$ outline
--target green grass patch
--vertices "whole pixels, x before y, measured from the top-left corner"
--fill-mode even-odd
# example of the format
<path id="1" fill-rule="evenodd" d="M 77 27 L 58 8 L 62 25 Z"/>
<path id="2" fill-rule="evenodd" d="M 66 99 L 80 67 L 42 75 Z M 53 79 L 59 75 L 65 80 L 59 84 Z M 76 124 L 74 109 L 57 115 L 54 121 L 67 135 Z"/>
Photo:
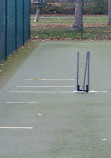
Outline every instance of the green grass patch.
<path id="1" fill-rule="evenodd" d="M 76 38 L 80 39 L 81 38 L 81 34 L 80 31 L 73 31 L 72 28 L 55 28 L 57 29 L 53 28 L 51 29 L 37 29 L 36 31 L 32 31 L 31 37 L 34 38 L 36 38 L 35 34 L 36 35 L 39 37 L 37 38 L 48 39 L 53 37 L 54 39 L 65 38 Z"/>
<path id="2" fill-rule="evenodd" d="M 111 27 L 95 28 L 97 27 L 93 28 L 84 28 L 84 34 L 83 38 L 86 39 L 95 39 L 96 40 L 97 39 L 98 40 L 111 39 Z"/>
<path id="3" fill-rule="evenodd" d="M 67 38 L 80 39 L 81 37 L 81 31 L 74 31 L 72 28 L 74 22 L 74 18 L 70 16 L 59 16 L 55 17 L 49 16 L 51 17 L 40 17 L 39 22 L 34 22 L 34 18 L 31 18 L 31 37 L 34 38 L 40 38 L 45 39 L 52 38 L 56 39 L 63 38 Z M 107 26 L 108 20 L 107 16 L 84 16 L 84 33 L 83 38 L 86 39 L 111 39 L 111 27 Z"/>

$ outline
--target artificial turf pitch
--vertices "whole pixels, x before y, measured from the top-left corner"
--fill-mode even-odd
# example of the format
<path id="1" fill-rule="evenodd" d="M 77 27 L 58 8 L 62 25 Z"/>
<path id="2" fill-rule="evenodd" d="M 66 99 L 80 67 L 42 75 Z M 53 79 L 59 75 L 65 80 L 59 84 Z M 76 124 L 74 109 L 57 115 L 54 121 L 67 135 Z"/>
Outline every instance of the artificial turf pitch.
<path id="1" fill-rule="evenodd" d="M 110 82 L 111 74 L 111 42 L 109 41 L 44 41 L 40 42 L 32 41 L 32 51 L 18 67 L 16 67 L 16 63 L 13 63 L 14 72 L 2 86 L 0 90 L 0 157 L 9 158 L 37 158 L 109 158 L 111 154 L 111 102 L 111 86 Z M 87 51 L 91 51 L 90 64 L 90 91 L 93 93 L 86 93 L 82 94 L 72 92 L 76 90 L 76 77 L 77 51 L 81 51 L 81 65 L 84 64 L 84 55 Z M 21 51 L 24 51 L 30 51 L 26 47 Z M 6 74 L 11 74 L 8 70 Z M 3 69 L 5 64 L 0 67 Z M 5 74 L 1 76 L 5 78 Z M 81 80 L 83 79 L 81 73 Z"/>

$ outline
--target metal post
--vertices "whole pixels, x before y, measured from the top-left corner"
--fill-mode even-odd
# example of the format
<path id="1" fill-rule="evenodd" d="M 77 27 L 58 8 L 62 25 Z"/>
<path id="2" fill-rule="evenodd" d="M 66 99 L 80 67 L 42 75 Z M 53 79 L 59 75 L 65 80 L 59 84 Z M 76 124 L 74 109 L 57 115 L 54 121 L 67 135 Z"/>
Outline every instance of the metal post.
<path id="1" fill-rule="evenodd" d="M 24 9 L 25 5 L 24 7 L 25 3 L 24 5 L 24 0 L 23 1 L 23 46 L 24 44 Z"/>
<path id="2" fill-rule="evenodd" d="M 83 32 L 84 34 L 83 29 L 83 14 L 84 4 L 83 0 L 81 0 L 82 4 L 81 11 L 81 39 L 83 39 Z"/>
<path id="3" fill-rule="evenodd" d="M 31 21 L 30 17 L 31 11 L 31 0 L 29 0 L 29 38 L 30 40 L 30 35 L 31 25 Z"/>
<path id="4" fill-rule="evenodd" d="M 87 69 L 88 57 L 88 52 L 87 52 L 85 65 L 85 67 L 84 78 L 83 87 L 83 91 L 85 91 L 85 85 L 86 75 Z"/>
<path id="5" fill-rule="evenodd" d="M 79 52 L 77 52 L 77 91 L 79 91 Z"/>
<path id="6" fill-rule="evenodd" d="M 87 79 L 86 92 L 89 92 L 89 83 L 90 71 L 90 65 L 89 67 L 90 63 L 90 52 L 87 52 L 88 58 L 88 62 L 87 60 L 88 64 L 88 77 L 87 75 L 88 78 Z"/>
<path id="7" fill-rule="evenodd" d="M 5 0 L 5 60 L 7 60 L 7 0 Z"/>
<path id="8" fill-rule="evenodd" d="M 17 51 L 17 0 L 15 0 L 15 51 Z"/>
<path id="9" fill-rule="evenodd" d="M 86 52 L 88 53 L 88 93 L 89 91 L 89 86 L 90 74 L 90 52 Z"/>

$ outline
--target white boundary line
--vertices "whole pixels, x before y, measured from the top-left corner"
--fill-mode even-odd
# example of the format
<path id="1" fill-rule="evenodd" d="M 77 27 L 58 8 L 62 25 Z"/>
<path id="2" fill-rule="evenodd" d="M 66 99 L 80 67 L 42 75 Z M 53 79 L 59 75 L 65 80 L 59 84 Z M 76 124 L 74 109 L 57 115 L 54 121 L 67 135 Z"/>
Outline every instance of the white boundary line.
<path id="1" fill-rule="evenodd" d="M 92 90 L 87 93 L 107 93 L 107 91 L 98 91 Z M 73 93 L 83 93 L 81 94 L 86 93 L 88 92 L 83 91 L 73 91 Z"/>
<path id="2" fill-rule="evenodd" d="M 93 90 L 89 91 L 89 93 L 107 93 L 109 91 L 98 91 Z"/>
<path id="3" fill-rule="evenodd" d="M 39 102 L 0 102 L 0 104 L 37 104 L 41 102 Z"/>
<path id="4" fill-rule="evenodd" d="M 24 79 L 27 80 L 35 80 L 48 81 L 74 81 L 76 79 Z"/>
<path id="5" fill-rule="evenodd" d="M 8 91 L 11 93 L 34 93 L 47 94 L 62 94 L 63 93 L 64 94 L 69 93 L 73 93 L 73 91 Z"/>
<path id="6" fill-rule="evenodd" d="M 33 127 L 0 127 L 0 129 L 33 129 Z"/>
<path id="7" fill-rule="evenodd" d="M 40 102 L 38 102 L 4 102 L 7 104 L 36 104 Z"/>
<path id="8" fill-rule="evenodd" d="M 74 88 L 76 86 L 15 86 L 18 88 Z"/>
<path id="9" fill-rule="evenodd" d="M 45 94 L 67 94 L 80 93 L 85 93 L 87 92 L 79 91 L 80 92 L 76 91 L 8 91 L 11 93 L 32 93 Z M 95 91 L 93 90 L 88 93 L 107 93 L 107 91 Z"/>

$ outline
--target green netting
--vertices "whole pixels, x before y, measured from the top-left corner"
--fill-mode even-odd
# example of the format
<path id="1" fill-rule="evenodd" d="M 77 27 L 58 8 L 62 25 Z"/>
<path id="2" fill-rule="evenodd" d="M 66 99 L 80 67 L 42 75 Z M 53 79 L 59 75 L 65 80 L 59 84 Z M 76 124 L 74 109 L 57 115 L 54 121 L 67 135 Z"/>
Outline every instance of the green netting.
<path id="1" fill-rule="evenodd" d="M 30 13 L 29 15 L 30 9 L 30 0 L 0 0 L 0 62 L 6 59 L 11 54 L 24 44 L 30 37 Z"/>
<path id="2" fill-rule="evenodd" d="M 29 3 L 30 5 L 30 0 L 24 0 L 24 42 L 28 41 L 28 40 L 30 37 L 30 7 Z"/>
<path id="3" fill-rule="evenodd" d="M 0 0 L 0 61 L 4 60 L 5 58 L 5 5 L 4 0 Z"/>
<path id="4" fill-rule="evenodd" d="M 15 51 L 15 1 L 13 0 L 7 0 L 7 56 L 8 56 Z"/>
<path id="5" fill-rule="evenodd" d="M 24 19 L 23 14 L 24 14 L 23 11 L 23 0 L 19 0 L 18 2 L 17 0 L 17 48 L 21 47 L 24 43 L 23 34 L 23 28 L 24 30 L 23 25 L 24 25 L 23 22 L 23 17 Z"/>

